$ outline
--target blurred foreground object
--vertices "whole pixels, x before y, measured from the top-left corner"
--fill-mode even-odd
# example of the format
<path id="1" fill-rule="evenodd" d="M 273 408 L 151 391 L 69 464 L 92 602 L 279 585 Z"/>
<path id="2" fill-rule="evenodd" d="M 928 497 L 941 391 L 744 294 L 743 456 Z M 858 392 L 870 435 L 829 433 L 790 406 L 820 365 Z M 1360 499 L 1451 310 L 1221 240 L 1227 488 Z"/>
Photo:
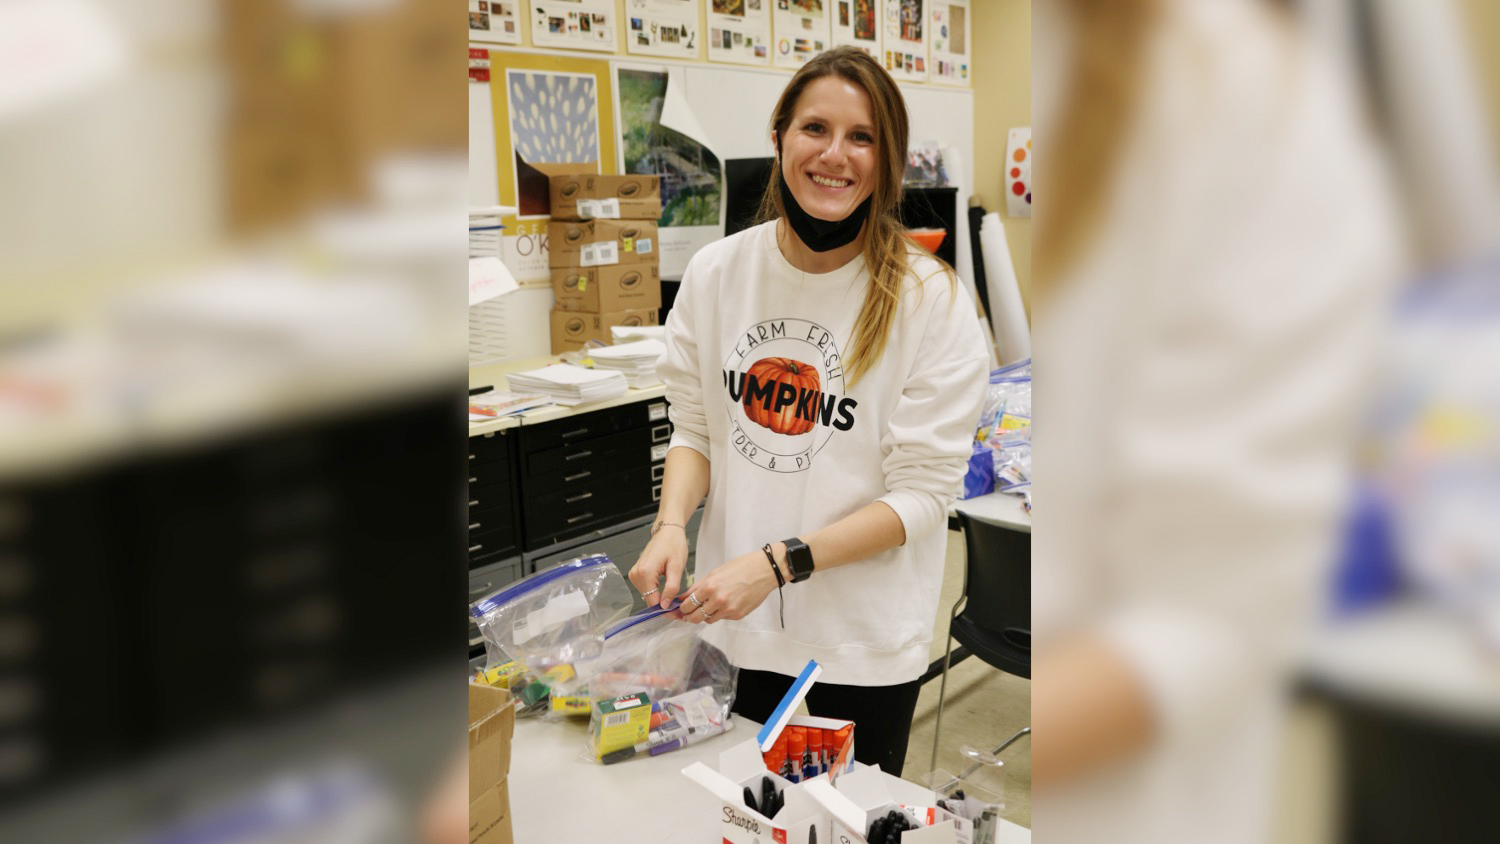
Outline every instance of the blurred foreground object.
<path id="1" fill-rule="evenodd" d="M 1408 292 L 1398 309 L 1371 436 L 1365 518 L 1374 523 L 1346 555 L 1340 586 L 1383 584 L 1381 590 L 1341 596 L 1340 614 L 1319 631 L 1308 654 L 1305 676 L 1314 701 L 1325 704 L 1337 733 L 1341 841 L 1378 843 L 1403 841 L 1482 842 L 1494 840 L 1489 806 L 1500 761 L 1500 467 L 1500 259 L 1492 257 L 1467 268 L 1433 274 Z"/>
<path id="2" fill-rule="evenodd" d="M 1355 434 L 1373 378 L 1389 292 L 1405 270 L 1393 183 L 1358 90 L 1280 5 L 1258 0 L 1070 0 L 1037 9 L 1037 160 L 1035 339 L 1036 462 L 1042 468 L 1033 538 L 1035 832 L 1048 842 L 1260 842 L 1270 838 L 1288 673 L 1315 616 L 1345 503 Z"/>
<path id="3" fill-rule="evenodd" d="M 407 841 L 418 802 L 427 797 L 462 729 L 463 620 L 462 436 L 466 181 L 462 38 L 455 19 L 432 3 L 271 0 L 0 3 L 0 185 L 0 611 L 0 841 Z"/>

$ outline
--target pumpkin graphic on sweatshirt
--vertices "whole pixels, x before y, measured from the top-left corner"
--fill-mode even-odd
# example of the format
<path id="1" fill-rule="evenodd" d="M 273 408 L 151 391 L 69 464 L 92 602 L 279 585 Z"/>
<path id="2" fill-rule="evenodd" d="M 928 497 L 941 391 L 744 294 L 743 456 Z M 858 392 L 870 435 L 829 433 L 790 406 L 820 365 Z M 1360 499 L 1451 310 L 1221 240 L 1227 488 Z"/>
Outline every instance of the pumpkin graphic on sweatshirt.
<path id="1" fill-rule="evenodd" d="M 745 414 L 749 420 L 775 433 L 786 435 L 805 434 L 814 428 L 814 420 L 809 416 L 805 418 L 795 415 L 799 403 L 796 399 L 809 393 L 816 393 L 820 388 L 819 372 L 811 365 L 791 358 L 771 357 L 760 359 L 749 368 L 743 403 Z"/>

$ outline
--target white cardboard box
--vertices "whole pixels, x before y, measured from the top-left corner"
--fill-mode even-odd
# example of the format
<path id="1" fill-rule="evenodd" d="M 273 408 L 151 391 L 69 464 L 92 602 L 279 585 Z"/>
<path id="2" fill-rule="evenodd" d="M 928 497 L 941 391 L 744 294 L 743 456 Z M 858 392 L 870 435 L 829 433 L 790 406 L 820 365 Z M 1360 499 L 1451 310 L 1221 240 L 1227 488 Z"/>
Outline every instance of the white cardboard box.
<path id="1" fill-rule="evenodd" d="M 738 744 L 720 754 L 718 772 L 700 762 L 683 769 L 682 774 L 712 793 L 722 804 L 721 838 L 729 844 L 809 844 L 814 841 L 824 844 L 832 840 L 829 816 L 820 803 L 808 796 L 807 787 L 820 780 L 827 784 L 826 775 L 804 783 L 794 784 L 767 770 L 756 741 L 752 739 Z M 784 806 L 774 821 L 744 804 L 743 791 L 746 786 L 758 797 L 762 780 L 768 777 L 775 783 L 776 791 L 784 797 Z"/>
<path id="2" fill-rule="evenodd" d="M 972 837 L 972 825 L 968 820 L 936 808 L 937 795 L 928 789 L 887 774 L 875 767 L 860 766 L 842 775 L 835 785 L 820 777 L 805 783 L 806 794 L 823 807 L 831 818 L 833 844 L 867 844 L 866 833 L 874 821 L 894 809 L 904 811 L 903 806 L 933 807 L 934 824 L 903 832 L 901 844 L 968 844 Z"/>

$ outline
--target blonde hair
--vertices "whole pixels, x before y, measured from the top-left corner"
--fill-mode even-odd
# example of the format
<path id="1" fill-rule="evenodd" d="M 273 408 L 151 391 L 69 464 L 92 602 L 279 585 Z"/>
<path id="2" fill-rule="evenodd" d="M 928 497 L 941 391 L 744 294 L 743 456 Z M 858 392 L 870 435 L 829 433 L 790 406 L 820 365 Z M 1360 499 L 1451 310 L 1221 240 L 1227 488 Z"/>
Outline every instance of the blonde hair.
<path id="1" fill-rule="evenodd" d="M 1045 185 L 1034 228 L 1034 296 L 1042 299 L 1089 244 L 1110 194 L 1121 141 L 1137 111 L 1145 80 L 1149 34 L 1155 25 L 1161 0 L 1067 0 L 1062 4 L 1073 36 L 1069 84 L 1051 148 L 1038 148 L 1035 181 Z"/>
<path id="2" fill-rule="evenodd" d="M 770 128 L 784 138 L 802 91 L 815 79 L 835 75 L 861 88 L 870 99 L 877 157 L 869 215 L 865 223 L 863 255 L 871 282 L 856 321 L 853 347 L 843 360 L 850 385 L 880 361 L 900 304 L 901 286 L 909 271 L 909 249 L 921 249 L 906 234 L 895 214 L 901 200 L 909 132 L 907 111 L 902 96 L 893 79 L 872 57 L 855 47 L 845 45 L 817 55 L 796 72 L 773 110 Z M 781 175 L 779 154 L 759 208 L 758 221 L 765 222 L 786 217 L 780 193 Z M 953 284 L 957 285 L 950 266 L 937 259 Z"/>

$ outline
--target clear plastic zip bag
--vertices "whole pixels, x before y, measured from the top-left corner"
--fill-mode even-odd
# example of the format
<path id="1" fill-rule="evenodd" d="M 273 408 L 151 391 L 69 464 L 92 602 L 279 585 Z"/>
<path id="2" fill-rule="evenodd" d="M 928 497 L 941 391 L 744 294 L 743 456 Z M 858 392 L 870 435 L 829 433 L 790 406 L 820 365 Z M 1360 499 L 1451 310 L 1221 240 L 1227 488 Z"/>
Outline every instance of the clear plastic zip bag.
<path id="1" fill-rule="evenodd" d="M 587 757 L 608 764 L 640 756 L 654 756 L 676 750 L 733 729 L 730 711 L 735 695 L 736 671 L 722 651 L 701 639 L 701 627 L 678 620 L 675 604 L 668 609 L 652 608 L 617 623 L 606 634 L 601 656 L 580 666 L 580 679 L 586 681 L 592 701 Z"/>
<path id="2" fill-rule="evenodd" d="M 485 641 L 488 669 L 499 670 L 511 662 L 510 686 L 521 702 L 521 714 L 588 714 L 588 700 L 573 693 L 578 685 L 576 664 L 599 657 L 609 626 L 629 614 L 634 595 L 618 569 L 606 555 L 591 555 L 564 562 L 519 580 L 474 603 L 470 610 Z"/>

